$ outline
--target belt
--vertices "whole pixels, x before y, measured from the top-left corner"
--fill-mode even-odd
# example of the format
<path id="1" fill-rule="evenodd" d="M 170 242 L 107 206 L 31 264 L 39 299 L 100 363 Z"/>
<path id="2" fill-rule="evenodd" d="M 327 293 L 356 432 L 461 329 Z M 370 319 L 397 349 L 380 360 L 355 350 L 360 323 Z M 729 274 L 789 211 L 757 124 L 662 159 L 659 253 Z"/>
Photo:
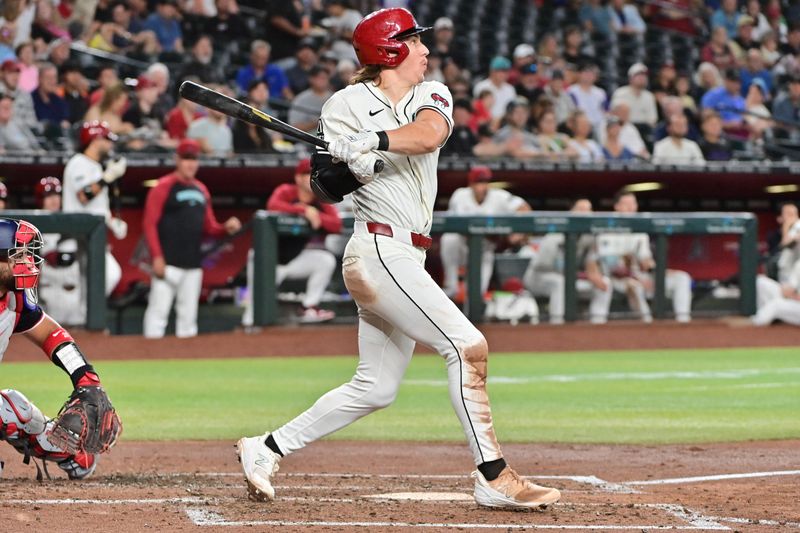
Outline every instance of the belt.
<path id="1" fill-rule="evenodd" d="M 426 250 L 431 248 L 433 241 L 431 237 L 400 228 L 395 228 L 388 224 L 372 222 L 366 222 L 356 221 L 353 228 L 357 232 L 365 232 L 390 237 L 410 245 Z"/>

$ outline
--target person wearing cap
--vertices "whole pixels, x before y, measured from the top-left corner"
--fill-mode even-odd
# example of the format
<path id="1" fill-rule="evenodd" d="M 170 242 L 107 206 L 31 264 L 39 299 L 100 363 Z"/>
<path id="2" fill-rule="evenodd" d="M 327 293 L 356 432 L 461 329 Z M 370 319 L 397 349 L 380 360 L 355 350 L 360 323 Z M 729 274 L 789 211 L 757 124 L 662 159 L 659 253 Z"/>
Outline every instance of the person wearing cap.
<path id="1" fill-rule="evenodd" d="M 450 198 L 447 213 L 454 215 L 488 216 L 509 214 L 517 212 L 527 212 L 532 210 L 526 201 L 503 189 L 489 186 L 493 176 L 491 169 L 485 166 L 474 166 L 467 174 L 468 186 L 457 189 Z M 454 233 L 443 233 L 440 243 L 440 251 L 443 270 L 443 290 L 450 298 L 454 298 L 458 292 L 458 269 L 466 265 L 467 253 L 467 243 L 466 236 Z M 481 268 L 481 294 L 486 292 L 493 274 L 495 242 L 484 238 Z"/>
<path id="2" fill-rule="evenodd" d="M 60 87 L 59 94 L 65 101 L 68 109 L 67 119 L 71 124 L 75 124 L 82 120 L 89 108 L 89 84 L 82 72 L 80 65 L 76 62 L 67 62 L 60 69 L 60 75 L 62 82 Z"/>
<path id="3" fill-rule="evenodd" d="M 543 93 L 553 105 L 553 109 L 556 115 L 556 119 L 559 124 L 564 124 L 577 108 L 573 99 L 566 91 L 564 72 L 558 69 L 551 70 L 550 79 L 544 87 Z"/>
<path id="4" fill-rule="evenodd" d="M 20 87 L 21 65 L 19 62 L 13 59 L 4 60 L 0 69 L 0 91 L 9 95 L 13 101 L 14 115 L 19 122 L 25 125 L 33 131 L 39 131 L 41 126 L 37 118 L 31 94 Z"/>
<path id="5" fill-rule="evenodd" d="M 529 102 L 535 103 L 544 93 L 542 86 L 542 81 L 538 72 L 538 67 L 536 63 L 530 63 L 522 66 L 518 72 L 518 80 L 515 86 L 517 95 L 527 98 Z"/>
<path id="6" fill-rule="evenodd" d="M 39 151 L 41 147 L 36 137 L 29 127 L 17 119 L 14 115 L 13 101 L 10 95 L 0 92 L 0 150 L 11 153 L 16 152 L 26 152 Z"/>
<path id="7" fill-rule="evenodd" d="M 491 61 L 489 67 L 489 73 L 488 77 L 476 83 L 473 89 L 473 95 L 477 98 L 485 90 L 491 91 L 495 99 L 491 112 L 493 119 L 497 120 L 501 119 L 506 112 L 507 106 L 517 96 L 516 91 L 512 85 L 507 81 L 512 62 L 506 58 L 501 56 L 496 56 Z"/>
<path id="8" fill-rule="evenodd" d="M 318 45 L 316 40 L 311 37 L 306 37 L 299 42 L 298 47 L 295 53 L 295 64 L 284 72 L 288 81 L 289 87 L 293 94 L 299 94 L 309 88 L 309 74 L 313 66 L 317 66 L 319 62 Z"/>
<path id="9" fill-rule="evenodd" d="M 720 6 L 712 15 L 710 21 L 712 29 L 719 27 L 725 28 L 727 34 L 730 39 L 734 39 L 737 33 L 738 21 L 743 16 L 738 10 L 738 4 L 737 0 L 721 0 Z"/>
<path id="10" fill-rule="evenodd" d="M 737 25 L 737 36 L 730 42 L 738 61 L 743 62 L 748 51 L 760 48 L 760 43 L 754 37 L 754 20 L 748 15 L 744 14 L 740 16 Z"/>
<path id="11" fill-rule="evenodd" d="M 316 64 L 309 72 L 309 81 L 310 87 L 296 96 L 292 101 L 288 117 L 289 124 L 301 130 L 311 133 L 315 133 L 317 129 L 322 107 L 333 93 L 330 84 L 330 78 L 328 70 Z"/>
<path id="12" fill-rule="evenodd" d="M 512 56 L 512 67 L 509 73 L 508 82 L 515 86 L 519 85 L 520 79 L 530 65 L 535 64 L 535 51 L 532 45 L 525 43 L 519 43 L 514 49 Z M 532 101 L 536 100 L 528 98 Z M 528 95 L 522 95 L 528 97 Z"/>
<path id="13" fill-rule="evenodd" d="M 745 111 L 745 104 L 744 99 L 741 95 L 741 78 L 740 71 L 736 68 L 730 68 L 725 71 L 724 78 L 724 85 L 710 90 L 703 95 L 701 102 L 701 108 L 706 109 L 713 109 L 719 112 L 727 129 L 741 126 L 743 122 L 743 117 L 741 111 Z"/>
<path id="14" fill-rule="evenodd" d="M 204 236 L 221 237 L 235 233 L 241 229 L 241 223 L 237 217 L 231 217 L 223 224 L 219 223 L 212 208 L 210 194 L 205 185 L 196 178 L 201 150 L 200 143 L 191 139 L 184 139 L 178 145 L 176 152 L 176 170 L 158 179 L 157 183 L 148 193 L 145 203 L 142 229 L 152 262 L 151 286 L 143 323 L 145 338 L 160 338 L 164 336 L 170 312 L 174 300 L 176 316 L 176 336 L 181 338 L 197 336 L 197 313 L 202 286 L 202 253 L 201 246 Z"/>
<path id="15" fill-rule="evenodd" d="M 575 100 L 576 107 L 584 111 L 592 124 L 593 128 L 598 128 L 602 127 L 606 109 L 608 104 L 608 99 L 605 90 L 595 85 L 598 76 L 596 64 L 591 63 L 585 63 L 579 67 L 578 82 L 570 86 L 567 90 L 568 94 Z"/>
<path id="16" fill-rule="evenodd" d="M 254 40 L 250 47 L 250 63 L 237 71 L 236 82 L 241 92 L 245 92 L 253 79 L 264 79 L 270 88 L 273 97 L 291 100 L 293 96 L 283 69 L 274 64 L 269 63 L 272 49 L 270 44 L 262 40 Z"/>
<path id="17" fill-rule="evenodd" d="M 468 52 L 467 47 L 460 47 L 452 45 L 455 34 L 453 21 L 447 17 L 439 17 L 434 23 L 430 47 L 430 52 L 438 54 L 445 63 L 451 61 L 460 67 L 464 67 L 468 65 L 467 57 L 464 55 Z"/>
<path id="18" fill-rule="evenodd" d="M 774 102 L 772 108 L 774 118 L 779 121 L 783 121 L 786 124 L 777 123 L 774 132 L 777 137 L 783 138 L 800 139 L 800 133 L 797 128 L 789 125 L 800 122 L 800 75 L 795 74 L 788 77 L 787 82 L 783 91 L 779 93 Z"/>
<path id="19" fill-rule="evenodd" d="M 329 234 L 337 234 L 341 232 L 342 224 L 339 212 L 333 204 L 321 202 L 311 189 L 311 159 L 301 159 L 294 169 L 294 183 L 284 183 L 277 187 L 270 196 L 266 205 L 267 210 L 280 212 L 305 218 L 312 231 L 310 235 L 298 236 L 279 236 L 276 276 L 276 288 L 286 279 L 307 279 L 301 307 L 296 312 L 297 320 L 302 324 L 318 323 L 332 320 L 336 316 L 334 312 L 319 307 L 326 289 L 329 284 L 337 265 L 336 257 L 325 248 L 325 237 Z M 249 328 L 253 325 L 252 298 L 247 298 L 241 325 Z M 248 255 L 247 275 L 248 283 L 248 295 L 252 295 L 253 279 L 256 274 L 253 269 L 253 250 Z"/>
<path id="20" fill-rule="evenodd" d="M 642 63 L 635 63 L 628 70 L 628 76 L 629 84 L 618 88 L 612 95 L 611 106 L 621 102 L 625 103 L 629 108 L 629 120 L 636 126 L 642 125 L 651 128 L 655 126 L 658 120 L 658 111 L 655 98 L 652 92 L 647 90 L 649 69 Z"/>

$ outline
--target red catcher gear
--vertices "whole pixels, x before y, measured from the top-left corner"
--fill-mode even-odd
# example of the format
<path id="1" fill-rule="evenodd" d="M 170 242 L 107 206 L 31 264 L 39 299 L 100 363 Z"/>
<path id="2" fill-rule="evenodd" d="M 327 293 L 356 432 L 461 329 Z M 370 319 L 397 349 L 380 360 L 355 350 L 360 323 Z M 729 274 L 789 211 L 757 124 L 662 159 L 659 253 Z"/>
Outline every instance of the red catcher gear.
<path id="1" fill-rule="evenodd" d="M 80 145 L 85 148 L 87 146 L 94 140 L 100 138 L 108 139 L 112 141 L 116 141 L 118 137 L 111 131 L 107 122 L 95 120 L 94 121 L 84 122 L 80 131 Z"/>
<path id="2" fill-rule="evenodd" d="M 61 181 L 57 178 L 52 176 L 48 176 L 40 179 L 35 188 L 35 196 L 37 204 L 40 209 L 43 205 L 43 201 L 46 196 L 57 194 L 61 195 L 62 189 Z"/>
<path id="3" fill-rule="evenodd" d="M 355 28 L 352 40 L 355 51 L 361 64 L 383 66 L 392 68 L 398 66 L 409 54 L 408 46 L 402 40 L 430 29 L 430 27 L 422 27 L 418 25 L 414 17 L 406 8 L 389 8 L 376 11 L 366 16 Z"/>
<path id="4" fill-rule="evenodd" d="M 15 282 L 15 290 L 32 289 L 36 287 L 39 279 L 40 269 L 43 259 L 39 254 L 43 243 L 41 234 L 35 226 L 25 221 L 0 218 L 0 256 L 9 262 Z"/>

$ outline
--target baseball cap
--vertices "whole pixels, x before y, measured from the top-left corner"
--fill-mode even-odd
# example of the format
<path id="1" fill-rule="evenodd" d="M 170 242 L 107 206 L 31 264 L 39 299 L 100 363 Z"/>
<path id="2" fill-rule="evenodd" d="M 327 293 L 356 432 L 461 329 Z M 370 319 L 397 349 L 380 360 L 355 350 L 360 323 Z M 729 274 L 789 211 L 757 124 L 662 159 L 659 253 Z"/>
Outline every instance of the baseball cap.
<path id="1" fill-rule="evenodd" d="M 495 56 L 491 61 L 490 66 L 490 70 L 511 70 L 511 61 L 505 57 L 499 56 Z"/>
<path id="2" fill-rule="evenodd" d="M 756 77 L 752 79 L 751 84 L 752 85 L 758 87 L 763 95 L 765 96 L 769 94 L 769 92 L 765 81 L 761 78 Z"/>
<path id="3" fill-rule="evenodd" d="M 634 63 L 628 70 L 627 74 L 629 78 L 633 77 L 638 74 L 642 73 L 647 74 L 649 71 L 648 67 L 642 63 Z"/>
<path id="4" fill-rule="evenodd" d="M 554 80 L 558 79 L 559 80 L 564 80 L 564 73 L 561 69 L 556 69 L 551 72 L 551 79 Z"/>
<path id="5" fill-rule="evenodd" d="M 21 72 L 21 64 L 13 59 L 6 59 L 2 64 L 1 71 L 12 71 Z"/>
<path id="6" fill-rule="evenodd" d="M 447 17 L 440 17 L 435 21 L 433 26 L 434 30 L 447 29 L 453 29 L 454 25 L 453 21 Z"/>
<path id="7" fill-rule="evenodd" d="M 299 160 L 295 168 L 295 175 L 304 174 L 311 174 L 311 162 L 309 158 Z"/>
<path id="8" fill-rule="evenodd" d="M 480 182 L 490 182 L 492 178 L 492 172 L 490 168 L 486 166 L 480 165 L 471 168 L 468 174 L 468 181 L 470 184 Z"/>
<path id="9" fill-rule="evenodd" d="M 183 159 L 197 159 L 201 152 L 200 144 L 195 139 L 184 138 L 186 139 L 181 140 L 176 150 L 177 156 Z"/>
<path id="10" fill-rule="evenodd" d="M 305 37 L 299 41 L 298 46 L 298 50 L 302 48 L 309 48 L 315 51 L 317 51 L 319 47 L 316 40 L 312 37 Z"/>
<path id="11" fill-rule="evenodd" d="M 513 53 L 513 57 L 516 59 L 535 55 L 534 48 L 529 44 L 525 43 L 521 43 L 515 47 Z"/>
<path id="12" fill-rule="evenodd" d="M 136 90 L 141 90 L 156 87 L 156 85 L 151 79 L 147 77 L 142 75 L 137 78 Z"/>

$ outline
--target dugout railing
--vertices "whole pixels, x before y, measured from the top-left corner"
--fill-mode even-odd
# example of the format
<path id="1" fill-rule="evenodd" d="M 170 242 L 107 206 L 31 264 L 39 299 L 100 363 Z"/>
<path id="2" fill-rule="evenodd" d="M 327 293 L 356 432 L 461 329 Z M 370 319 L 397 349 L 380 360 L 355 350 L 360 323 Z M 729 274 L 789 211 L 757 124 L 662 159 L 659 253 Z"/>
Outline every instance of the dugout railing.
<path id="1" fill-rule="evenodd" d="M 85 250 L 87 303 L 86 328 L 90 330 L 105 330 L 106 324 L 105 270 L 106 228 L 104 218 L 99 215 L 72 213 L 55 213 L 39 210 L 9 210 L 2 213 L 3 217 L 29 221 L 37 227 L 42 234 L 54 233 L 77 239 L 80 244 L 79 250 Z"/>
<path id="2" fill-rule="evenodd" d="M 647 233 L 654 239 L 655 277 L 654 316 L 659 319 L 665 315 L 666 303 L 665 279 L 667 266 L 668 238 L 673 235 L 708 235 L 731 234 L 739 235 L 740 312 L 745 315 L 754 314 L 756 309 L 755 281 L 758 263 L 757 238 L 757 218 L 751 213 L 640 213 L 633 215 L 610 213 L 578 214 L 560 211 L 556 212 L 538 212 L 492 217 L 456 216 L 435 212 L 431 233 L 438 234 L 449 232 L 466 235 L 468 243 L 466 315 L 475 323 L 483 319 L 485 304 L 480 289 L 480 270 L 483 241 L 484 237 L 523 233 L 536 234 L 565 233 L 565 320 L 574 322 L 578 317 L 578 304 L 575 283 L 577 276 L 577 239 L 582 234 L 621 233 Z M 254 218 L 254 268 L 260 275 L 255 276 L 253 289 L 254 323 L 259 326 L 276 324 L 278 319 L 277 287 L 275 281 L 278 241 L 279 235 L 305 235 L 311 230 L 303 217 L 261 211 L 257 212 Z M 352 217 L 343 217 L 345 231 L 351 231 L 353 221 Z"/>

